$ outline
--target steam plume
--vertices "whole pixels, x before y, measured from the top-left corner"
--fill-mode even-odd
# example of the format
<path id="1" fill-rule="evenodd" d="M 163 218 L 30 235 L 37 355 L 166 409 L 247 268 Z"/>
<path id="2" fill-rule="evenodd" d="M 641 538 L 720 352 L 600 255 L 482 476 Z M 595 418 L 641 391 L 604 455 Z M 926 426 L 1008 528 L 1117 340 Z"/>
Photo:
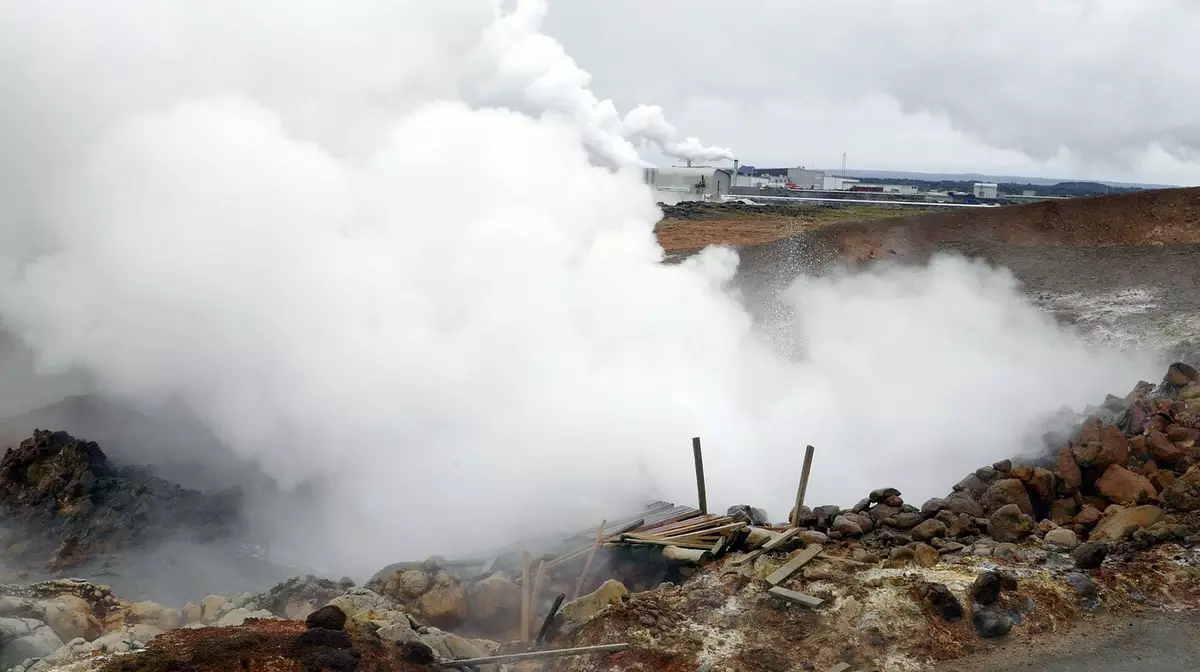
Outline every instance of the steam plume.
<path id="1" fill-rule="evenodd" d="M 1096 356 L 1023 302 L 1008 273 L 949 259 L 921 269 L 800 279 L 791 293 L 804 353 L 781 353 L 762 337 L 732 290 L 737 254 L 713 248 L 678 266 L 665 266 L 652 229 L 660 214 L 634 171 L 601 169 L 590 161 L 597 152 L 623 166 L 637 163 L 632 136 L 675 142 L 652 107 L 621 120 L 556 43 L 535 31 L 545 3 L 521 2 L 507 15 L 485 2 L 237 3 L 79 3 L 77 12 L 14 0 L 0 23 L 0 73 L 9 84 L 0 139 L 17 149 L 0 155 L 0 318 L 49 371 L 84 370 L 111 396 L 184 403 L 241 456 L 253 459 L 284 485 L 313 484 L 320 506 L 281 513 L 278 531 L 314 565 L 360 575 L 393 560 L 499 542 L 544 525 L 583 527 L 652 496 L 691 501 L 689 437 L 704 436 L 714 505 L 750 501 L 782 514 L 794 491 L 803 443 L 820 445 L 811 499 L 846 502 L 873 485 L 896 484 L 911 498 L 934 494 L 978 461 L 1004 457 L 1022 446 L 1027 422 L 1063 403 L 1082 405 L 1137 378 L 1141 362 Z"/>

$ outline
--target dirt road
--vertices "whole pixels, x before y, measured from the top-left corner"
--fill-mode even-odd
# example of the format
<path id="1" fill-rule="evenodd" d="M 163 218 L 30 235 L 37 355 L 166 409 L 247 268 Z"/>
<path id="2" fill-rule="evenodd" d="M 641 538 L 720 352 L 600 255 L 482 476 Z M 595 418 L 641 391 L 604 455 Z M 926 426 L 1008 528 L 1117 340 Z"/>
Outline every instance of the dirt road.
<path id="1" fill-rule="evenodd" d="M 1200 619 L 1196 615 L 1149 615 L 1133 620 L 1116 621 L 1101 619 L 1097 623 L 1086 623 L 1069 635 L 1046 639 L 1033 646 L 1015 650 L 1011 647 L 1003 647 L 939 668 L 939 672 L 1200 672 Z"/>

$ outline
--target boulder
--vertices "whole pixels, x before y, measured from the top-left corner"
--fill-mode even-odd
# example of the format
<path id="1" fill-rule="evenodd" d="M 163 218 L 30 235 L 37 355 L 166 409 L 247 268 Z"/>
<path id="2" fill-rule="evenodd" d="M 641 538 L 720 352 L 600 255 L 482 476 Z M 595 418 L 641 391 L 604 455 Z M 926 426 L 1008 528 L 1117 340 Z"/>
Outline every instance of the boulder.
<path id="1" fill-rule="evenodd" d="M 1164 498 L 1167 490 L 1173 486 L 1176 480 L 1176 476 L 1174 472 L 1165 469 L 1155 471 L 1149 475 L 1149 480 L 1156 491 L 1163 494 Z"/>
<path id="2" fill-rule="evenodd" d="M 1040 502 L 1049 503 L 1055 492 L 1055 477 L 1052 471 L 1039 467 L 1035 467 L 1031 477 L 1026 483 L 1026 487 L 1033 498 Z"/>
<path id="3" fill-rule="evenodd" d="M 308 615 L 305 622 L 308 628 L 318 628 L 327 630 L 342 631 L 347 620 L 347 615 L 342 609 L 335 605 L 327 605 Z"/>
<path id="4" fill-rule="evenodd" d="M 1102 516 L 1101 511 L 1096 507 L 1089 504 L 1083 506 L 1075 518 L 1077 524 L 1087 527 L 1091 527 L 1098 523 Z"/>
<path id="5" fill-rule="evenodd" d="M 1063 447 L 1058 454 L 1055 475 L 1058 480 L 1059 486 L 1064 493 L 1074 493 L 1082 486 L 1082 473 L 1077 462 L 1069 449 Z"/>
<path id="6" fill-rule="evenodd" d="M 884 520 L 883 524 L 892 528 L 904 530 L 912 529 L 924 519 L 920 513 L 912 512 L 903 512 L 903 511 Z"/>
<path id="7" fill-rule="evenodd" d="M 984 512 L 983 508 L 978 501 L 965 492 L 955 492 L 944 499 L 944 509 L 950 511 L 955 514 L 966 514 L 973 518 L 979 518 L 984 516 Z"/>
<path id="8" fill-rule="evenodd" d="M 427 592 L 418 600 L 417 605 L 419 615 L 430 623 L 442 628 L 454 628 L 465 622 L 470 617 L 470 604 L 467 590 L 461 583 L 447 586 L 438 586 Z"/>
<path id="9" fill-rule="evenodd" d="M 1064 525 L 1078 513 L 1078 504 L 1074 498 L 1063 498 L 1055 500 L 1051 507 L 1049 517 L 1054 522 L 1060 525 Z"/>
<path id="10" fill-rule="evenodd" d="M 892 497 L 898 497 L 902 494 L 897 488 L 881 488 L 871 492 L 869 496 L 870 501 L 878 503 L 883 502 Z"/>
<path id="11" fill-rule="evenodd" d="M 1010 632 L 1015 622 L 1009 616 L 990 612 L 981 612 L 973 614 L 973 623 L 980 636 L 984 638 L 993 638 L 1005 636 Z"/>
<path id="12" fill-rule="evenodd" d="M 1197 441 L 1200 440 L 1200 429 L 1193 427 L 1185 427 L 1178 425 L 1171 425 L 1166 428 L 1166 436 L 1168 440 L 1174 443 L 1180 448 L 1186 449 L 1194 447 Z"/>
<path id="13" fill-rule="evenodd" d="M 1146 441 L 1149 452 L 1153 459 L 1160 463 L 1167 464 L 1174 463 L 1188 454 L 1187 450 L 1178 446 L 1171 441 L 1166 434 L 1155 429 L 1149 429 L 1146 435 Z"/>
<path id="14" fill-rule="evenodd" d="M 1026 514 L 1015 504 L 1007 504 L 994 511 L 988 523 L 988 534 L 997 541 L 1004 542 L 1016 542 L 1031 533 L 1034 527 L 1032 517 Z"/>
<path id="15" fill-rule="evenodd" d="M 981 499 L 986 510 L 993 513 L 1008 505 L 1014 505 L 1023 513 L 1027 515 L 1033 515 L 1033 506 L 1024 485 L 1019 479 L 1012 478 L 998 481 L 988 488 Z"/>
<path id="16" fill-rule="evenodd" d="M 242 625 L 248 620 L 253 619 L 278 620 L 276 616 L 269 611 L 265 610 L 258 610 L 252 611 L 244 607 L 240 607 L 232 610 L 220 617 L 215 624 L 219 627 L 226 627 Z"/>
<path id="17" fill-rule="evenodd" d="M 471 590 L 472 596 L 471 612 L 475 617 L 485 621 L 499 617 L 507 618 L 520 613 L 521 607 L 521 590 L 519 585 L 505 573 L 497 572 L 475 583 Z"/>
<path id="18" fill-rule="evenodd" d="M 1081 467 L 1103 469 L 1112 464 L 1126 465 L 1129 457 L 1129 448 L 1128 441 L 1124 434 L 1117 426 L 1089 424 L 1084 427 L 1080 442 L 1073 447 L 1072 453 Z"/>
<path id="19" fill-rule="evenodd" d="M 919 542 L 914 542 L 908 546 L 912 550 L 915 562 L 922 567 L 928 568 L 937 565 L 940 559 L 940 555 L 936 549 L 927 544 Z"/>
<path id="20" fill-rule="evenodd" d="M 936 537 L 945 537 L 948 532 L 947 526 L 942 522 L 936 519 L 928 519 L 913 528 L 910 533 L 914 541 L 927 541 Z"/>
<path id="21" fill-rule="evenodd" d="M 566 625 L 571 626 L 582 625 L 610 606 L 618 605 L 629 596 L 629 592 L 625 586 L 619 582 L 610 579 L 593 592 L 566 603 L 562 606 L 561 613 Z"/>
<path id="22" fill-rule="evenodd" d="M 21 664 L 26 659 L 47 657 L 65 644 L 52 628 L 38 620 L 25 618 L 0 618 L 0 669 L 6 670 Z"/>
<path id="23" fill-rule="evenodd" d="M 1188 512 L 1200 510 L 1200 468 L 1193 466 L 1182 476 L 1176 479 L 1162 495 L 1164 504 L 1177 511 Z"/>
<path id="24" fill-rule="evenodd" d="M 833 519 L 832 530 L 848 537 L 854 537 L 861 536 L 864 532 L 860 524 L 846 515 L 840 515 Z"/>
<path id="25" fill-rule="evenodd" d="M 806 543 L 825 544 L 828 540 L 828 535 L 815 530 L 804 530 L 798 534 L 798 537 Z"/>
<path id="26" fill-rule="evenodd" d="M 1181 362 L 1171 364 L 1163 381 L 1173 387 L 1179 388 L 1187 386 L 1190 383 L 1200 381 L 1200 376 L 1194 366 Z"/>
<path id="27" fill-rule="evenodd" d="M 748 525 L 761 526 L 768 525 L 770 520 L 765 510 L 747 505 L 734 505 L 727 509 L 727 516 L 738 522 L 744 522 Z"/>
<path id="28" fill-rule="evenodd" d="M 1089 541 L 1116 541 L 1131 535 L 1134 531 L 1150 527 L 1163 518 L 1163 510 L 1155 506 L 1145 505 L 1120 510 L 1108 515 L 1101 519 L 1089 537 Z"/>
<path id="29" fill-rule="evenodd" d="M 956 622 L 962 619 L 964 613 L 962 605 L 954 594 L 944 584 L 936 583 L 923 583 L 918 585 L 918 592 L 939 614 L 945 622 Z"/>
<path id="30" fill-rule="evenodd" d="M 1108 548 L 1107 544 L 1103 542 L 1089 541 L 1080 545 L 1074 550 L 1072 554 L 1077 568 L 1087 570 L 1099 568 L 1103 562 L 1108 552 Z"/>
<path id="31" fill-rule="evenodd" d="M 1141 503 L 1156 497 L 1157 493 L 1148 478 L 1133 472 L 1120 465 L 1112 464 L 1107 467 L 1103 474 L 1096 482 L 1096 488 L 1098 492 L 1113 502 L 1125 505 Z"/>
<path id="32" fill-rule="evenodd" d="M 1072 550 L 1079 545 L 1079 541 L 1073 531 L 1065 528 L 1058 528 L 1046 533 L 1043 539 L 1046 545 L 1055 550 L 1063 550 L 1068 551 Z"/>
<path id="33" fill-rule="evenodd" d="M 125 620 L 128 624 L 135 625 L 142 624 L 152 626 L 164 631 L 179 628 L 182 624 L 182 617 L 179 611 L 172 609 L 151 601 L 143 601 L 129 604 L 126 609 Z"/>
<path id="34" fill-rule="evenodd" d="M 996 571 L 989 570 L 979 574 L 973 584 L 971 590 L 974 603 L 980 605 L 986 606 L 996 602 L 1002 589 L 1003 585 L 1002 577 L 1000 573 Z"/>

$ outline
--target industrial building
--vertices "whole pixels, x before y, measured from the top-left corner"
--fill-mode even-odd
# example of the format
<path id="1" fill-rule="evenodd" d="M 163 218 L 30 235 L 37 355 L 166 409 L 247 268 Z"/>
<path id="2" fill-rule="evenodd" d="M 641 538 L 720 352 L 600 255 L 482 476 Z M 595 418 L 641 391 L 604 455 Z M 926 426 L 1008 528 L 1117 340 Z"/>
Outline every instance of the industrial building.
<path id="1" fill-rule="evenodd" d="M 825 176 L 824 171 L 809 170 L 801 166 L 796 168 L 789 168 L 787 171 L 787 182 L 791 184 L 794 188 L 805 189 L 822 189 Z"/>
<path id="2" fill-rule="evenodd" d="M 656 191 L 677 194 L 683 197 L 698 199 L 731 194 L 734 170 L 710 167 L 675 167 L 666 168 L 644 168 L 643 173 L 643 181 Z"/>
<path id="3" fill-rule="evenodd" d="M 986 182 L 978 182 L 973 184 L 973 195 L 977 198 L 985 198 L 994 199 L 998 198 L 998 186 L 996 183 Z"/>

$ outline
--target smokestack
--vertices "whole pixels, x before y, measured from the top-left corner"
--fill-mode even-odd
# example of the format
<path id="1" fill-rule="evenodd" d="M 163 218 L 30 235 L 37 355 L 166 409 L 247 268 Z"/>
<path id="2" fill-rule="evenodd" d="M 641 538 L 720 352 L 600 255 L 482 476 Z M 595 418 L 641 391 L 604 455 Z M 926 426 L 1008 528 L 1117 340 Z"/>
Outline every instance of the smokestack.
<path id="1" fill-rule="evenodd" d="M 739 160 L 735 158 L 733 161 L 734 167 L 734 172 L 733 170 L 735 177 L 738 173 L 739 167 Z"/>

